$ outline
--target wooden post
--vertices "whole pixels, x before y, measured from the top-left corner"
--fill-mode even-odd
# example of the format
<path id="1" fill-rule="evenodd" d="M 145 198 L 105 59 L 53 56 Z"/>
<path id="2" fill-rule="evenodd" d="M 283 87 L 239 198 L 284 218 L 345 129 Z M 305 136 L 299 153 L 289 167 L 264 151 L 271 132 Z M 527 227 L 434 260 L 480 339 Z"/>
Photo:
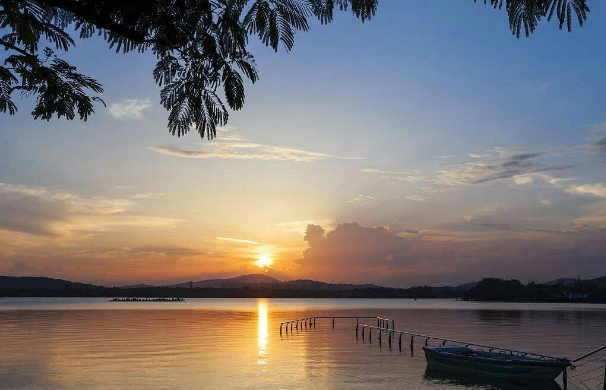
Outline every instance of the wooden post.
<path id="1" fill-rule="evenodd" d="M 402 334 L 400 334 L 399 339 L 399 349 L 401 352 L 402 348 Z"/>
<path id="2" fill-rule="evenodd" d="M 281 322 L 280 327 L 280 335 L 282 335 L 282 325 L 283 325 Z"/>
<path id="3" fill-rule="evenodd" d="M 372 328 L 369 328 L 369 342 L 372 343 Z"/>
<path id="4" fill-rule="evenodd" d="M 357 320 L 356 325 L 356 339 L 358 338 L 358 334 L 359 324 Z"/>
<path id="5" fill-rule="evenodd" d="M 332 326 L 334 330 L 335 324 L 335 319 L 333 316 L 332 321 Z"/>
<path id="6" fill-rule="evenodd" d="M 392 338 L 392 332 L 389 332 L 388 343 L 389 341 L 389 345 L 391 348 Z"/>
<path id="7" fill-rule="evenodd" d="M 362 338 L 364 342 L 365 339 L 365 327 L 363 327 L 362 330 Z"/>

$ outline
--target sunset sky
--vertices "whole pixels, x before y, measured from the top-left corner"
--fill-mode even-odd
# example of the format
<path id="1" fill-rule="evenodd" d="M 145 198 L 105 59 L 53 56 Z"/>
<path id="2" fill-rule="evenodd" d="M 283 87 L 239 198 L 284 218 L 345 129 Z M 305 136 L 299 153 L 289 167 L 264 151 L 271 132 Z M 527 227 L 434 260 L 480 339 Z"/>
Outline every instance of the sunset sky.
<path id="1" fill-rule="evenodd" d="M 107 285 L 142 283 L 171 283 L 260 272 L 282 279 L 310 278 L 330 282 L 374 283 L 392 286 L 461 284 L 487 276 L 542 281 L 563 277 L 591 278 L 606 275 L 606 54 L 604 50 L 606 2 L 591 1 L 588 23 L 570 34 L 558 30 L 556 23 L 543 23 L 530 39 L 517 39 L 509 32 L 506 14 L 470 1 L 433 2 L 411 0 L 380 2 L 377 16 L 365 24 L 343 12 L 328 26 L 313 25 L 309 33 L 298 34 L 292 53 L 275 52 L 252 40 L 261 80 L 247 89 L 245 109 L 230 114 L 229 126 L 219 129 L 216 141 L 201 140 L 195 132 L 179 139 L 167 133 L 167 112 L 159 105 L 159 90 L 151 77 L 155 59 L 151 54 L 116 55 L 101 39 L 80 40 L 65 58 L 104 84 L 107 109 L 99 105 L 89 122 L 57 120 L 35 122 L 29 114 L 31 100 L 20 101 L 18 116 L 0 115 L 0 274 L 46 276 Z"/>

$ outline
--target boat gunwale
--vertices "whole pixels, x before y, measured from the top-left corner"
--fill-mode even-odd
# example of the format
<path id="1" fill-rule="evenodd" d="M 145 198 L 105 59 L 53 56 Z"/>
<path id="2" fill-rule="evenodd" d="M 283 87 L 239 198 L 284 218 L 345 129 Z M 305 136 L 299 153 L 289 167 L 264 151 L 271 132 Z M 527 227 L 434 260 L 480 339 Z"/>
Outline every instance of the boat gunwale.
<path id="1" fill-rule="evenodd" d="M 516 357 L 521 358 L 516 360 L 517 359 L 500 360 L 489 356 L 483 357 L 478 355 L 472 356 L 467 356 L 438 350 L 445 347 L 432 346 L 422 347 L 426 354 L 432 354 L 444 358 L 471 361 L 488 364 L 513 365 L 517 365 L 549 367 L 559 367 L 564 368 L 572 366 L 571 362 L 567 360 L 552 360 L 540 359 L 529 357 L 524 357 L 502 353 L 494 352 L 479 351 L 464 347 L 457 347 L 457 348 L 469 350 L 475 352 L 481 352 L 487 354 L 493 354 L 497 356 Z"/>

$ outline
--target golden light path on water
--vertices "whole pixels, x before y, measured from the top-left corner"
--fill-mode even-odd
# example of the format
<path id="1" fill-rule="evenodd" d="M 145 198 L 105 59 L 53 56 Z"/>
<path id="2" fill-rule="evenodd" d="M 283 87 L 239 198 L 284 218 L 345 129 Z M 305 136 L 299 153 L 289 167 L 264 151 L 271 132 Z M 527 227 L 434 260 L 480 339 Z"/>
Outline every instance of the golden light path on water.
<path id="1" fill-rule="evenodd" d="M 266 300 L 259 300 L 258 303 L 258 364 L 263 366 L 266 362 L 265 358 L 267 354 L 268 334 L 268 309 Z"/>

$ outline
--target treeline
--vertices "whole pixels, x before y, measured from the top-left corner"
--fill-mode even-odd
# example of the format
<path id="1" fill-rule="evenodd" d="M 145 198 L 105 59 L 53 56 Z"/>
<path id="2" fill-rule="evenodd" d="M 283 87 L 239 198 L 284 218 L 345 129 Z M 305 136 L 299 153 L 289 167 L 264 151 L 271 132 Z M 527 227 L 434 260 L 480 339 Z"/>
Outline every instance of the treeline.
<path id="1" fill-rule="evenodd" d="M 451 288 L 438 288 L 426 286 L 403 289 L 377 287 L 335 291 L 331 290 L 283 289 L 250 286 L 229 288 L 174 288 L 170 287 L 110 288 L 98 286 L 88 285 L 76 288 L 55 289 L 39 288 L 12 288 L 0 290 L 0 296 L 13 297 L 137 297 L 145 298 L 162 297 L 197 298 L 457 298 L 461 296 L 461 292 Z"/>
<path id="2" fill-rule="evenodd" d="M 558 283 L 551 285 L 539 284 L 532 282 L 525 285 L 517 280 L 506 280 L 494 278 L 486 278 L 481 281 L 473 288 L 467 291 L 463 295 L 463 299 L 473 301 L 495 301 L 518 302 L 568 302 L 572 301 L 577 302 L 606 303 L 606 288 L 601 288 L 597 285 L 593 283 L 586 283 L 578 281 L 571 286 L 567 286 L 563 283 Z"/>

